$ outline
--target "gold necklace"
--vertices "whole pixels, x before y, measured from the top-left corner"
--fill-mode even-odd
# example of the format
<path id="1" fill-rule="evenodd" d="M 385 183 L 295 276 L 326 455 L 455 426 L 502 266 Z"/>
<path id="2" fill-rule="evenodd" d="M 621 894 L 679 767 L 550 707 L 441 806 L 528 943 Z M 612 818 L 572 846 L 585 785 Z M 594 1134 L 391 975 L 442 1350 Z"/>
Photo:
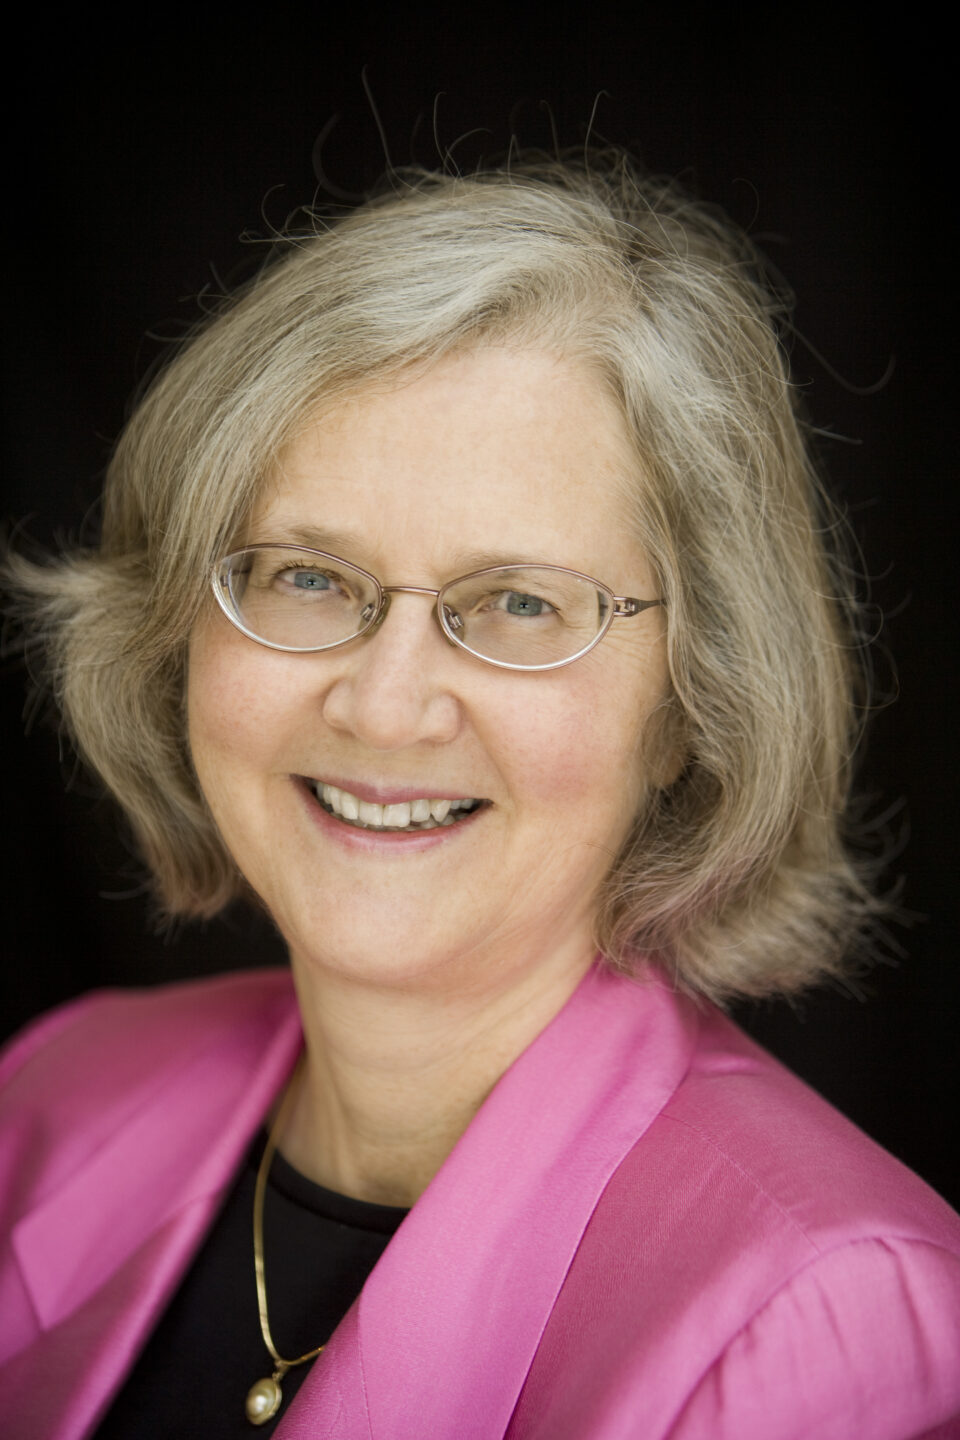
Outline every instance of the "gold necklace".
<path id="1" fill-rule="evenodd" d="M 263 1213 L 267 1179 L 279 1136 L 296 1089 L 294 1074 L 269 1135 L 259 1167 L 255 1187 L 253 1220 L 255 1271 L 261 1333 L 266 1347 L 275 1364 L 272 1375 L 257 1381 L 248 1392 L 245 1404 L 246 1417 L 254 1426 L 262 1425 L 276 1415 L 282 1403 L 281 1382 L 288 1371 L 315 1358 L 325 1348 L 323 1344 L 294 1359 L 284 1360 L 276 1349 L 269 1326 L 265 1277 L 263 1237 Z"/>

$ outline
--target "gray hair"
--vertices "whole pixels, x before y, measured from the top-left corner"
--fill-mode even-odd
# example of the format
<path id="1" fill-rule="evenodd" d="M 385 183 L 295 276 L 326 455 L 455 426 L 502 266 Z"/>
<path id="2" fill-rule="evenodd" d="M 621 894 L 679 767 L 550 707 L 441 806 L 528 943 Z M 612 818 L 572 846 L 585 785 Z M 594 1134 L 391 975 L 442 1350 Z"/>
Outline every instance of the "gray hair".
<path id="1" fill-rule="evenodd" d="M 619 153 L 582 163 L 521 164 L 464 177 L 418 172 L 391 177 L 390 188 L 337 221 L 313 217 L 307 231 L 284 237 L 257 277 L 204 321 L 147 390 L 117 444 L 106 482 L 101 546 L 41 566 L 8 554 L 5 573 L 72 742 L 129 815 L 168 914 L 210 916 L 243 891 L 244 882 L 214 825 L 192 770 L 184 716 L 185 654 L 214 560 L 240 538 L 259 487 L 288 438 L 317 405 L 468 347 L 518 343 L 548 349 L 590 366 L 618 399 L 637 447 L 637 482 L 627 499 L 638 536 L 655 566 L 665 599 L 672 692 L 667 720 L 686 760 L 677 779 L 649 796 L 605 883 L 598 912 L 598 943 L 614 965 L 634 968 L 638 953 L 655 951 L 685 986 L 719 998 L 796 990 L 835 970 L 873 904 L 841 840 L 857 726 L 858 644 L 841 527 L 812 466 L 778 333 L 785 313 L 748 238 L 670 183 L 642 177 Z"/>

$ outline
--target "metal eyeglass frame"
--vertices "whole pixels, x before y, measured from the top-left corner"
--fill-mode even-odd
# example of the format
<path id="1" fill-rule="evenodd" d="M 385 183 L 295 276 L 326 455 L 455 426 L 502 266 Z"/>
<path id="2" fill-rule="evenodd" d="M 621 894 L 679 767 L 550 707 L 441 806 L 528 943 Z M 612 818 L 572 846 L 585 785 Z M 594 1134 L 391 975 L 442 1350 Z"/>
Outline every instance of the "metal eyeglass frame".
<path id="1" fill-rule="evenodd" d="M 211 573 L 211 585 L 218 605 L 234 627 L 257 644 L 281 652 L 311 654 L 339 648 L 377 630 L 386 617 L 394 593 L 422 594 L 435 597 L 435 617 L 444 636 L 450 643 L 482 662 L 503 669 L 532 672 L 561 668 L 580 659 L 600 643 L 616 618 L 629 618 L 651 608 L 665 606 L 663 599 L 643 600 L 628 596 L 617 596 L 608 586 L 583 573 L 567 567 L 545 563 L 489 566 L 456 577 L 438 589 L 409 585 L 384 585 L 369 571 L 332 553 L 294 544 L 262 542 L 232 552 L 216 562 Z M 538 569 L 570 575 L 587 582 L 608 598 L 609 604 L 600 630 L 589 643 L 572 656 L 546 664 L 529 666 L 495 659 L 473 650 L 455 631 L 464 624 L 459 616 L 444 606 L 443 597 L 448 590 L 466 580 L 511 569 Z M 362 628 L 344 639 L 320 646 L 290 646 L 267 640 L 246 627 L 224 592 L 228 594 L 227 567 L 236 556 L 259 550 L 284 550 L 317 557 L 349 568 L 370 581 L 376 593 L 376 602 Z"/>

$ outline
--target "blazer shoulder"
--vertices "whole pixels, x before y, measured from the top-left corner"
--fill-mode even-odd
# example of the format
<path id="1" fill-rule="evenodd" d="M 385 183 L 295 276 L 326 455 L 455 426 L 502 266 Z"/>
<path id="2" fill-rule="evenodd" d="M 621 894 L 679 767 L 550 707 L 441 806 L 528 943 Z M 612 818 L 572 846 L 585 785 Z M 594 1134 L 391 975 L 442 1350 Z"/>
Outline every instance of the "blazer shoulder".
<path id="1" fill-rule="evenodd" d="M 690 1182 L 685 1193 L 707 1200 L 693 1179 L 709 1171 L 714 1198 L 725 1195 L 733 1208 L 749 1206 L 755 1215 L 762 1210 L 770 1227 L 802 1237 L 812 1255 L 847 1242 L 883 1236 L 932 1241 L 960 1254 L 960 1217 L 928 1185 L 792 1072 L 746 1036 L 726 1017 L 715 1015 L 704 1027 L 693 1067 L 660 1116 L 650 1139 L 668 1155 L 682 1158 L 682 1167 Z"/>
<path id="2" fill-rule="evenodd" d="M 89 992 L 62 1003 L 53 1009 L 35 1017 L 5 1042 L 0 1052 L 0 1089 L 13 1077 L 32 1056 L 56 1038 L 58 1034 L 73 1024 L 84 1010 L 97 1003 L 110 991 Z"/>
<path id="3" fill-rule="evenodd" d="M 233 973 L 150 988 L 113 988 L 90 992 L 35 1019 L 9 1042 L 0 1055 L 0 1117 L 27 1108 L 72 1108 L 83 1095 L 96 1107 L 103 1091 L 115 1096 L 121 1088 L 149 1083 L 162 1072 L 207 1047 L 265 1043 L 295 1006 L 291 979 L 287 969 L 275 968 Z"/>
<path id="4" fill-rule="evenodd" d="M 3 1060 L 3 1081 L 0 1085 L 0 1234 L 83 1172 L 98 1154 L 108 1155 L 128 1137 L 141 1137 L 138 1166 L 144 1150 L 167 1144 L 172 1130 L 185 1133 L 211 1113 L 230 1114 L 248 1104 L 256 1075 L 269 1071 L 268 1089 L 276 1089 L 276 1074 L 287 1072 L 299 1046 L 299 1020 L 290 974 L 280 969 L 238 973 L 157 988 L 96 991 L 41 1018 L 14 1040 Z"/>

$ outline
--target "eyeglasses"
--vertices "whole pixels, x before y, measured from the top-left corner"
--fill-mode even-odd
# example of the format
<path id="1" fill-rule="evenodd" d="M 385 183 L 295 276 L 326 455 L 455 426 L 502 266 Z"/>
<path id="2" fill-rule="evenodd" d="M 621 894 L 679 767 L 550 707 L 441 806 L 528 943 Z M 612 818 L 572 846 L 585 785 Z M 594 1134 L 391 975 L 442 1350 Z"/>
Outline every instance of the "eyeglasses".
<path id="1" fill-rule="evenodd" d="M 214 595 L 227 618 L 250 639 L 274 649 L 305 654 L 335 648 L 374 631 L 385 619 L 393 593 L 408 593 L 434 596 L 436 618 L 446 639 L 483 662 L 507 669 L 538 671 L 562 667 L 582 657 L 599 643 L 615 619 L 633 616 L 664 602 L 616 595 L 605 585 L 581 573 L 560 566 L 521 564 L 480 569 L 452 580 L 438 590 L 414 585 L 382 585 L 375 576 L 329 553 L 285 544 L 256 544 L 226 556 L 215 564 L 211 578 Z"/>

